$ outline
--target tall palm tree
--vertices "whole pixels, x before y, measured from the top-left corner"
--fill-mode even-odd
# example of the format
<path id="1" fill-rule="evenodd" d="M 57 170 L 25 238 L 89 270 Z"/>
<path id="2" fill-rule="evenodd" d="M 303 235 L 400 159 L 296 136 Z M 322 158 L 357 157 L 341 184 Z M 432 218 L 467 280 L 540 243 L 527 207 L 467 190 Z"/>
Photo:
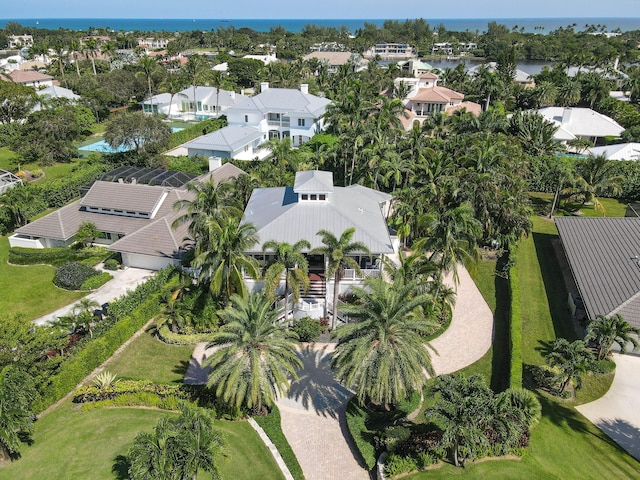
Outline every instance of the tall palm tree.
<path id="1" fill-rule="evenodd" d="M 78 302 L 73 308 L 72 312 L 75 317 L 77 321 L 83 325 L 92 338 L 92 323 L 94 319 L 94 313 L 95 309 L 99 308 L 100 304 L 96 301 L 85 297 Z"/>
<path id="2" fill-rule="evenodd" d="M 156 59 L 147 55 L 144 55 L 138 59 L 137 64 L 140 68 L 141 72 L 144 76 L 147 82 L 148 90 L 148 95 L 151 100 L 153 98 L 152 87 L 152 81 L 153 75 L 155 71 L 158 66 Z M 153 103 L 150 108 L 153 112 Z"/>
<path id="3" fill-rule="evenodd" d="M 193 103 L 194 119 L 197 114 L 197 109 L 196 88 L 201 81 L 202 81 L 209 71 L 209 63 L 204 55 L 197 54 L 189 57 L 188 62 L 184 65 L 183 70 L 187 77 L 190 81 L 193 88 Z"/>
<path id="4" fill-rule="evenodd" d="M 331 329 L 335 329 L 337 319 L 339 283 L 343 276 L 345 268 L 352 268 L 360 275 L 360 268 L 357 262 L 348 255 L 356 253 L 365 254 L 370 254 L 368 247 L 361 241 L 351 242 L 356 230 L 353 226 L 343 232 L 338 239 L 331 231 L 323 229 L 316 233 L 321 237 L 323 245 L 308 252 L 312 255 L 323 255 L 327 266 L 326 272 L 327 278 L 333 276 L 334 285 L 333 294 L 333 305 Z"/>
<path id="5" fill-rule="evenodd" d="M 69 50 L 70 50 L 74 59 L 74 61 L 78 78 L 80 78 L 79 57 L 79 53 L 81 49 L 80 43 L 76 40 L 75 39 L 70 42 L 69 46 Z"/>
<path id="6" fill-rule="evenodd" d="M 399 279 L 391 283 L 382 278 L 371 277 L 365 280 L 365 288 L 353 288 L 354 302 L 343 306 L 341 310 L 359 321 L 348 324 L 335 331 L 334 335 L 338 340 L 331 364 L 337 379 L 346 386 L 354 390 L 360 402 L 369 401 L 386 407 L 406 399 L 412 392 L 422 390 L 427 380 L 426 374 L 434 375 L 426 337 L 438 326 L 424 315 L 423 307 L 432 299 L 428 294 L 417 294 L 417 286 L 415 282 L 406 283 Z"/>
<path id="7" fill-rule="evenodd" d="M 286 393 L 289 387 L 289 377 L 297 379 L 296 370 L 301 367 L 302 363 L 296 354 L 295 343 L 295 333 L 279 327 L 276 323 L 280 313 L 272 308 L 272 302 L 262 293 L 252 293 L 246 298 L 235 295 L 231 298 L 231 304 L 220 314 L 224 324 L 206 347 L 219 347 L 206 361 L 211 368 L 207 385 L 215 390 L 217 396 L 232 405 L 251 408 L 258 412 L 273 405 L 278 396 Z"/>
<path id="8" fill-rule="evenodd" d="M 234 293 L 247 296 L 247 289 L 243 276 L 243 272 L 255 279 L 259 276 L 259 266 L 255 258 L 245 253 L 258 243 L 255 226 L 250 223 L 241 223 L 240 217 L 223 217 L 219 219 L 208 219 L 203 227 L 207 234 L 196 238 L 195 257 L 192 263 L 193 267 L 200 270 L 197 280 L 199 284 L 207 285 L 213 295 L 221 297 L 225 305 Z"/>
<path id="9" fill-rule="evenodd" d="M 625 177 L 616 173 L 617 166 L 615 162 L 606 159 L 605 155 L 591 155 L 579 164 L 580 186 L 577 192 L 582 201 L 583 205 L 588 202 L 593 203 L 595 209 L 600 211 L 606 214 L 604 207 L 598 199 L 597 195 L 619 195 L 622 191 L 621 184 Z"/>
<path id="10" fill-rule="evenodd" d="M 95 63 L 95 56 L 99 48 L 98 41 L 94 38 L 89 38 L 84 42 L 83 49 L 83 53 L 85 53 L 85 56 L 88 56 L 91 62 L 93 73 L 95 77 L 97 74 Z"/>
<path id="11" fill-rule="evenodd" d="M 585 337 L 585 342 L 594 341 L 596 345 L 597 359 L 602 361 L 609 352 L 615 342 L 621 347 L 622 352 L 626 351 L 628 344 L 632 344 L 636 348 L 639 346 L 638 341 L 635 336 L 640 335 L 640 329 L 632 327 L 619 313 L 608 317 L 603 315 L 599 315 L 591 322 L 587 325 L 587 334 Z"/>
<path id="12" fill-rule="evenodd" d="M 556 379 L 560 384 L 559 394 L 562 394 L 568 385 L 573 381 L 576 389 L 580 389 L 583 376 L 592 368 L 594 356 L 592 352 L 582 340 L 577 340 L 570 342 L 563 338 L 558 338 L 553 343 L 551 352 L 545 356 L 546 363 L 558 369 L 558 373 Z"/>
<path id="13" fill-rule="evenodd" d="M 478 220 L 474 218 L 474 211 L 467 202 L 457 207 L 448 209 L 442 212 L 437 210 L 423 216 L 420 220 L 425 232 L 425 237 L 417 241 L 414 245 L 414 249 L 429 255 L 429 259 L 435 262 L 438 266 L 441 277 L 451 270 L 455 283 L 459 282 L 457 266 L 461 262 L 467 261 L 474 262 L 477 258 L 477 242 L 482 234 L 481 226 Z"/>
<path id="14" fill-rule="evenodd" d="M 286 323 L 289 309 L 288 302 L 289 291 L 291 290 L 292 294 L 292 303 L 295 304 L 299 299 L 301 288 L 307 291 L 309 287 L 308 266 L 308 261 L 302 250 L 311 248 L 310 243 L 306 240 L 302 239 L 292 245 L 286 242 L 278 242 L 274 240 L 267 241 L 263 245 L 263 251 L 271 251 L 275 252 L 275 259 L 267 269 L 264 275 L 264 283 L 267 296 L 273 301 L 276 289 L 278 288 L 283 272 L 285 277 L 285 303 L 284 318 Z"/>
<path id="15" fill-rule="evenodd" d="M 170 94 L 169 110 L 166 117 L 171 118 L 171 113 L 173 100 L 175 96 L 184 89 L 186 85 L 183 76 L 176 74 L 167 73 L 167 76 L 161 86 L 162 91 Z"/>

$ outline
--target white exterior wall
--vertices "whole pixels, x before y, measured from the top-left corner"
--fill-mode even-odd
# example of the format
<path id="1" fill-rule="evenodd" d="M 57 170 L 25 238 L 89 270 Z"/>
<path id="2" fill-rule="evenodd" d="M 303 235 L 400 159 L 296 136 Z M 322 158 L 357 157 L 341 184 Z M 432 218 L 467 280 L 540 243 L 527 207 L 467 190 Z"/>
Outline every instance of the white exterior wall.
<path id="1" fill-rule="evenodd" d="M 15 234 L 9 237 L 9 243 L 11 248 L 15 247 L 32 248 L 40 249 L 45 248 L 45 246 L 41 239 L 32 239 Z"/>
<path id="2" fill-rule="evenodd" d="M 129 253 L 121 253 L 122 257 L 123 265 L 130 267 L 152 270 L 160 270 L 170 265 L 178 264 L 178 261 L 172 258 L 163 257 L 146 255 Z"/>

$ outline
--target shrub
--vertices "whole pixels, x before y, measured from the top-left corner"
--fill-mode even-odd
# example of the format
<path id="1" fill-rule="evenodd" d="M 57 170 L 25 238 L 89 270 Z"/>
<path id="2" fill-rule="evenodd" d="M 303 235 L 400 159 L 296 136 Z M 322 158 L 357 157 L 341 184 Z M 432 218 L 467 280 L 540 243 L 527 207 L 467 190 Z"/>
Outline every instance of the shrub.
<path id="1" fill-rule="evenodd" d="M 93 381 L 93 385 L 99 389 L 104 389 L 110 387 L 119 381 L 119 379 L 116 379 L 117 376 L 118 375 L 105 370 L 96 376 Z"/>
<path id="2" fill-rule="evenodd" d="M 365 464 L 369 470 L 374 468 L 377 462 L 375 449 L 371 441 L 375 433 L 367 428 L 366 423 L 368 419 L 368 412 L 364 407 L 360 406 L 353 397 L 349 402 L 347 407 L 346 416 L 347 425 L 350 434 Z"/>
<path id="3" fill-rule="evenodd" d="M 399 445 L 407 441 L 411 436 L 411 429 L 405 426 L 396 426 L 386 427 L 382 432 L 382 433 L 376 436 L 376 444 L 380 450 L 385 450 L 389 452 L 394 452 Z"/>
<path id="4" fill-rule="evenodd" d="M 114 271 L 118 269 L 119 265 L 116 259 L 110 258 L 111 259 L 106 260 L 103 265 L 106 270 L 109 270 Z"/>
<path id="5" fill-rule="evenodd" d="M 165 343 L 173 345 L 194 345 L 201 342 L 207 342 L 211 340 L 212 333 L 181 334 L 172 332 L 166 324 L 164 324 L 157 329 L 157 334 L 160 340 L 161 340 Z"/>
<path id="6" fill-rule="evenodd" d="M 107 272 L 102 272 L 97 275 L 92 276 L 85 281 L 83 283 L 80 288 L 82 290 L 92 290 L 96 289 L 100 287 L 109 281 L 114 277 Z"/>
<path id="7" fill-rule="evenodd" d="M 69 290 L 79 290 L 85 281 L 91 277 L 99 274 L 99 272 L 92 268 L 79 262 L 68 262 L 56 269 L 53 283 L 58 287 Z"/>
<path id="8" fill-rule="evenodd" d="M 95 247 L 84 249 L 78 249 L 73 247 L 52 248 L 36 249 L 20 247 L 14 247 L 10 249 L 8 261 L 12 264 L 19 265 L 25 265 L 46 264 L 54 266 L 60 266 L 68 262 L 72 262 L 76 261 L 91 265 L 99 263 L 103 259 L 110 253 L 101 247 Z"/>
<path id="9" fill-rule="evenodd" d="M 262 428 L 278 450 L 289 470 L 295 480 L 303 480 L 304 476 L 301 468 L 295 455 L 281 429 L 281 420 L 280 413 L 275 404 L 270 413 L 264 416 L 256 416 L 254 419 L 258 425 Z"/>
<path id="10" fill-rule="evenodd" d="M 417 461 L 413 458 L 408 456 L 400 456 L 392 453 L 387 456 L 385 463 L 385 475 L 389 477 L 393 477 L 401 474 L 413 471 L 418 469 Z"/>
<path id="11" fill-rule="evenodd" d="M 74 403 L 82 403 L 114 399 L 122 395 L 129 394 L 150 393 L 162 398 L 169 396 L 177 396 L 184 400 L 189 398 L 188 392 L 182 391 L 180 385 L 156 384 L 149 381 L 142 381 L 122 380 L 107 385 L 99 386 L 95 385 L 82 387 L 78 389 L 73 399 Z"/>
<path id="12" fill-rule="evenodd" d="M 309 317 L 305 317 L 301 319 L 296 321 L 291 329 L 298 335 L 300 342 L 313 342 L 317 341 L 320 336 L 322 332 L 322 327 L 319 320 L 314 319 Z"/>
<path id="13" fill-rule="evenodd" d="M 227 122 L 226 117 L 223 116 L 219 118 L 205 120 L 180 131 L 172 133 L 170 139 L 170 148 L 174 148 L 180 145 L 203 135 L 210 133 L 226 126 Z"/>

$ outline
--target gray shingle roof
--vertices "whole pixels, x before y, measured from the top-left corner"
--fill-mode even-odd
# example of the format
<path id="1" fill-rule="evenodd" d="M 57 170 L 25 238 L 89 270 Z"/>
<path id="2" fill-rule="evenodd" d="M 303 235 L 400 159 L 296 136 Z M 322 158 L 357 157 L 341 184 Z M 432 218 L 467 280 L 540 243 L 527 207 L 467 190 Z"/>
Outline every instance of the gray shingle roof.
<path id="1" fill-rule="evenodd" d="M 236 101 L 238 102 L 225 113 L 230 114 L 237 110 L 241 112 L 252 112 L 257 110 L 264 114 L 269 112 L 278 113 L 286 113 L 290 115 L 301 115 L 319 117 L 325 112 L 326 108 L 332 101 L 310 94 L 306 94 L 296 89 L 274 88 L 270 88 L 253 97 L 249 97 Z"/>
<path id="2" fill-rule="evenodd" d="M 361 189 L 335 187 L 328 197 L 328 201 L 316 201 L 298 202 L 298 196 L 291 187 L 255 189 L 245 210 L 244 222 L 252 222 L 256 227 L 260 242 L 254 251 L 260 251 L 264 242 L 271 240 L 282 242 L 294 243 L 302 239 L 309 241 L 312 248 L 321 247 L 322 243 L 316 232 L 322 229 L 328 230 L 338 237 L 348 228 L 355 227 L 356 231 L 352 241 L 362 241 L 372 253 L 393 253 L 393 248 L 388 229 L 378 201 L 374 196 L 363 194 Z"/>
<path id="3" fill-rule="evenodd" d="M 243 126 L 231 125 L 202 136 L 201 136 L 182 145 L 186 148 L 209 150 L 215 150 L 232 152 L 243 146 L 261 138 L 262 134 L 258 129 L 247 126 Z"/>
<path id="4" fill-rule="evenodd" d="M 110 209 L 125 210 L 146 213 L 151 213 L 163 198 L 166 192 L 165 187 L 96 181 L 86 195 L 81 201 L 81 205 L 87 207 L 99 207 Z"/>
<path id="5" fill-rule="evenodd" d="M 588 315 L 591 319 L 600 314 L 607 315 L 619 313 L 632 325 L 640 328 L 640 218 L 591 218 L 559 217 L 555 220 L 565 252 L 582 298 Z"/>

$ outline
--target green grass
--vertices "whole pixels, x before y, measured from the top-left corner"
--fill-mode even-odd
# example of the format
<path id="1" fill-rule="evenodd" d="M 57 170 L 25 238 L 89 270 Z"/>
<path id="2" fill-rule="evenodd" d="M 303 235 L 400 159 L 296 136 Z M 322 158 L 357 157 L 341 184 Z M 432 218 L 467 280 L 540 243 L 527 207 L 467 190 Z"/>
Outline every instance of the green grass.
<path id="1" fill-rule="evenodd" d="M 182 383 L 194 348 L 193 346 L 182 346 L 168 345 L 154 338 L 148 331 L 136 338 L 117 358 L 111 359 L 105 369 L 117 374 L 119 378 L 124 378 L 138 380 L 149 380 L 156 383 Z"/>
<path id="2" fill-rule="evenodd" d="M 0 169 L 9 171 L 13 171 L 17 165 L 17 161 L 20 157 L 14 152 L 5 146 L 0 149 Z"/>
<path id="3" fill-rule="evenodd" d="M 572 215 L 576 215 L 588 217 L 624 217 L 627 205 L 625 201 L 609 198 L 598 198 L 599 201 L 604 209 L 604 214 L 601 210 L 596 210 L 593 205 L 585 205 L 577 211 L 573 211 L 580 206 L 577 204 L 570 204 L 565 208 L 564 204 L 557 208 L 553 216 Z M 538 215 L 548 215 L 553 198 L 553 194 L 537 192 L 530 192 L 529 195 L 535 210 Z"/>
<path id="4" fill-rule="evenodd" d="M 27 266 L 14 266 L 7 263 L 9 248 L 9 242 L 7 237 L 1 236 L 0 241 L 0 293 L 0 313 L 4 315 L 23 314 L 27 320 L 31 320 L 56 310 L 83 297 L 87 293 L 65 291 L 53 285 L 52 281 L 56 268 L 47 265 Z"/>
<path id="5" fill-rule="evenodd" d="M 79 479 L 126 479 L 127 464 L 124 458 L 136 435 L 142 431 L 151 431 L 159 419 L 169 413 L 156 410 L 127 408 L 96 409 L 84 412 L 71 402 L 66 402 L 37 421 L 32 445 L 22 447 L 22 459 L 0 468 L 0 479 L 13 480 L 44 478 L 48 480 Z M 242 478 L 278 479 L 283 478 L 271 454 L 247 422 L 215 421 L 215 427 L 224 439 L 226 458 L 219 459 L 219 467 L 222 478 L 232 480 Z M 205 475 L 198 476 L 204 479 Z"/>
<path id="6" fill-rule="evenodd" d="M 71 172 L 73 168 L 77 167 L 83 160 L 77 159 L 67 163 L 58 163 L 51 166 L 43 167 L 34 162 L 20 162 L 17 154 L 6 147 L 0 148 L 0 169 L 14 172 L 19 165 L 21 169 L 29 171 L 40 170 L 44 171 L 44 176 L 34 181 L 35 184 L 42 185 L 54 180 L 68 176 Z"/>

